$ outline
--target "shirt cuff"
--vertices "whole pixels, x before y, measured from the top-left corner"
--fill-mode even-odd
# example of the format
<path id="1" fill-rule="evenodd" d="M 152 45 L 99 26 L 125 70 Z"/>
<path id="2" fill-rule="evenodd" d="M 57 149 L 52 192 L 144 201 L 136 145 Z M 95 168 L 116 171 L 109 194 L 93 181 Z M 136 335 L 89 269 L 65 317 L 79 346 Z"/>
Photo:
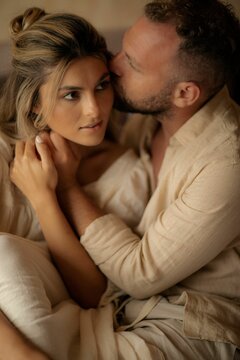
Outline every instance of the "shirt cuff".
<path id="1" fill-rule="evenodd" d="M 119 243 L 123 237 L 125 232 L 130 230 L 125 224 L 125 223 L 116 216 L 112 214 L 107 214 L 97 219 L 90 224 L 87 228 L 85 232 L 81 237 L 81 243 L 90 255 L 94 261 L 97 266 L 103 263 L 108 259 L 116 252 L 119 247 Z"/>

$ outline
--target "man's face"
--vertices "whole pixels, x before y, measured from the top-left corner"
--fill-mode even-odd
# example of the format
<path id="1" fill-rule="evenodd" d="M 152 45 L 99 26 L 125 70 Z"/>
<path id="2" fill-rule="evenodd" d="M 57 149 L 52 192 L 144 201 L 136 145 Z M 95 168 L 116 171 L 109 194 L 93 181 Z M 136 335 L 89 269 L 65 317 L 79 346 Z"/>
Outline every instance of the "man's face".
<path id="1" fill-rule="evenodd" d="M 165 24 L 153 23 L 145 17 L 141 17 L 124 35 L 122 45 L 122 50 L 116 55 L 111 64 L 111 70 L 113 73 L 113 84 L 116 95 L 116 107 L 123 111 L 136 112 L 155 114 L 162 114 L 171 109 L 171 96 L 176 78 L 176 65 L 174 66 L 175 61 L 180 42 L 180 39 L 177 35 L 174 26 L 169 24 Z"/>

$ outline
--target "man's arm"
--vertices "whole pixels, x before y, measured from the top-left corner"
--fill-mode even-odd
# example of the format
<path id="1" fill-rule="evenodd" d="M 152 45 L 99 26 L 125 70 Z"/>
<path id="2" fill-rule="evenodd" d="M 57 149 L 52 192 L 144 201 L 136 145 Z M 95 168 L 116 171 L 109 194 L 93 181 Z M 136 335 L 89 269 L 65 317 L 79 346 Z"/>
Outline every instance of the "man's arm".
<path id="1" fill-rule="evenodd" d="M 24 360 L 28 359 L 35 360 L 50 360 L 50 357 L 49 357 L 41 351 L 21 334 L 8 320 L 0 310 L 0 360 Z"/>
<path id="2" fill-rule="evenodd" d="M 155 192 L 155 206 L 150 215 L 153 218 L 142 237 L 135 233 L 115 215 L 99 216 L 99 209 L 93 205 L 84 193 L 80 186 L 76 186 L 62 193 L 62 203 L 69 214 L 73 223 L 79 234 L 83 234 L 81 242 L 100 269 L 117 286 L 136 298 L 145 298 L 165 290 L 187 278 L 215 258 L 239 233 L 239 180 L 239 166 L 231 166 L 227 164 L 218 163 L 204 168 L 199 175 L 185 190 L 181 196 L 160 212 L 154 212 L 158 208 L 156 204 L 160 202 L 159 193 Z"/>

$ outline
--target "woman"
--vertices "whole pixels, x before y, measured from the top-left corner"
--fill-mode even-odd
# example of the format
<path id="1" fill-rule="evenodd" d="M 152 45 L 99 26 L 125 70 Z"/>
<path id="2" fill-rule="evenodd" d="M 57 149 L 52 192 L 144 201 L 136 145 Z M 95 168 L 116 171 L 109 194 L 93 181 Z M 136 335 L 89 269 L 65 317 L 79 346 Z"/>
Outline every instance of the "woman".
<path id="1" fill-rule="evenodd" d="M 1 124 L 4 132 L 12 136 L 14 130 L 17 137 L 31 138 L 47 126 L 56 131 L 75 143 L 90 146 L 98 145 L 103 140 L 112 106 L 113 96 L 107 64 L 110 55 L 104 41 L 90 25 L 82 19 L 69 15 L 46 15 L 41 9 L 29 9 L 23 16 L 13 20 L 12 25 L 12 36 L 14 44 L 13 55 L 13 70 L 6 86 L 5 95 L 2 100 L 8 106 L 2 106 L 2 110 L 7 112 L 0 117 L 5 121 Z M 80 258 L 83 257 L 86 280 L 84 298 L 88 294 L 95 299 L 88 304 L 88 299 L 83 300 L 82 306 L 96 306 L 105 287 L 105 279 L 82 248 Z M 70 241 L 78 243 L 76 236 L 62 214 L 56 214 L 59 218 L 58 223 L 63 225 L 61 230 L 55 226 L 55 221 L 51 220 L 51 226 L 48 231 L 52 232 L 56 230 Z M 51 171 L 51 186 L 55 189 L 57 182 L 57 172 Z M 35 151 L 34 142 L 26 142 L 26 152 Z M 16 146 L 16 152 L 24 150 L 25 142 L 19 142 Z M 73 168 L 79 167 L 77 157 Z M 66 277 L 72 278 L 67 269 Z M 55 260 L 61 258 L 61 254 L 56 255 Z M 46 238 L 52 238 L 50 234 L 45 234 Z M 43 180 L 39 178 L 39 184 Z M 88 278 L 87 274 L 93 277 Z M 3 100 L 11 99 L 7 102 Z M 40 157 L 45 155 L 40 153 Z"/>
<path id="2" fill-rule="evenodd" d="M 109 153 L 110 143 L 105 141 L 99 151 L 99 145 L 104 137 L 113 102 L 113 96 L 107 64 L 110 57 L 104 40 L 88 22 L 77 16 L 66 14 L 46 14 L 42 9 L 30 8 L 23 15 L 14 19 L 11 24 L 13 47 L 13 69 L 5 86 L 0 106 L 1 131 L 6 144 L 15 143 L 17 139 L 25 139 L 16 143 L 15 156 L 11 171 L 11 179 L 24 193 L 26 184 L 25 173 L 32 179 L 27 184 L 27 195 L 36 213 L 52 256 L 72 297 L 84 308 L 97 307 L 106 287 L 106 279 L 95 265 L 82 246 L 59 206 L 55 189 L 62 192 L 73 177 L 64 171 L 65 163 L 71 159 L 71 171 L 85 184 L 91 181 L 89 192 L 95 196 L 93 181 L 103 174 L 116 158 L 127 155 L 129 170 L 135 164 L 137 159 L 133 152 L 125 152 L 124 148 L 115 146 Z M 73 326 L 74 320 L 78 318 L 80 309 L 70 302 L 69 297 L 57 273 L 51 264 L 44 245 L 21 238 L 2 235 L 0 240 L 1 252 L 11 254 L 13 268 L 9 267 L 8 258 L 1 262 L 1 273 L 0 289 L 5 286 L 6 278 L 15 271 L 19 275 L 16 286 L 31 274 L 31 282 L 14 294 L 13 309 L 9 306 L 10 300 L 4 301 L 4 296 L 0 293 L 1 308 L 20 330 L 45 351 L 59 359 L 69 358 L 68 349 L 73 338 L 77 339 L 79 330 L 78 323 Z M 37 358 L 43 356 L 16 333 L 1 313 L 0 324 L 1 334 L 0 355 L 12 353 L 13 359 L 17 358 L 11 343 L 17 344 L 17 357 L 28 354 L 26 358 Z M 41 237 L 32 209 L 21 194 L 17 193 L 18 201 L 22 201 L 22 209 L 13 219 L 23 219 L 18 227 L 9 227 L 3 231 L 34 239 Z M 69 314 L 65 321 L 71 325 L 68 329 L 69 343 L 66 334 L 60 341 L 57 335 L 57 325 L 62 326 L 64 316 L 59 308 L 49 315 L 49 300 L 52 307 L 61 302 L 67 302 Z M 18 312 L 29 315 L 29 325 L 36 323 L 35 313 L 40 334 L 26 327 L 26 319 L 18 316 Z M 83 347 L 72 345 L 73 353 L 70 358 L 78 358 L 79 351 L 84 352 Z M 108 307 L 96 314 L 112 314 L 112 310 Z M 35 221 L 35 226 L 26 233 L 25 228 Z M 9 279 L 9 290 L 16 287 Z M 140 215 L 144 208 L 144 204 L 137 209 Z M 12 341 L 4 341 L 9 333 Z M 42 130 L 48 130 L 35 138 Z M 27 207 L 24 216 L 20 216 Z M 26 264 L 22 263 L 26 255 Z M 61 168 L 59 175 L 56 168 Z M 92 150 L 86 152 L 87 146 Z M 22 160 L 31 158 L 30 162 Z M 65 159 L 62 154 L 69 155 Z M 44 267 L 44 272 L 38 271 Z M 85 167 L 88 175 L 84 174 Z M 7 160 L 11 160 L 9 153 Z"/>

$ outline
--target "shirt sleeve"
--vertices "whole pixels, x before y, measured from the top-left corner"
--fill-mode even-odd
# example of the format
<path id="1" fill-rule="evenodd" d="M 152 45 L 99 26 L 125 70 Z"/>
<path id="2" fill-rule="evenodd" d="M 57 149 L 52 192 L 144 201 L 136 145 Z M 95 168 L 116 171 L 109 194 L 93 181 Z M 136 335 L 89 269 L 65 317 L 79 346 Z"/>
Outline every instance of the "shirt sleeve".
<path id="1" fill-rule="evenodd" d="M 175 199 L 165 210 L 153 215 L 153 222 L 141 238 L 115 215 L 109 214 L 102 217 L 93 222 L 87 229 L 81 240 L 83 245 L 95 262 L 110 280 L 130 295 L 136 298 L 145 298 L 165 290 L 187 278 L 212 260 L 229 245 L 240 232 L 240 188 L 239 184 L 240 172 L 239 164 L 227 164 L 219 162 L 210 164 L 202 169 L 189 185 L 181 189 Z"/>

